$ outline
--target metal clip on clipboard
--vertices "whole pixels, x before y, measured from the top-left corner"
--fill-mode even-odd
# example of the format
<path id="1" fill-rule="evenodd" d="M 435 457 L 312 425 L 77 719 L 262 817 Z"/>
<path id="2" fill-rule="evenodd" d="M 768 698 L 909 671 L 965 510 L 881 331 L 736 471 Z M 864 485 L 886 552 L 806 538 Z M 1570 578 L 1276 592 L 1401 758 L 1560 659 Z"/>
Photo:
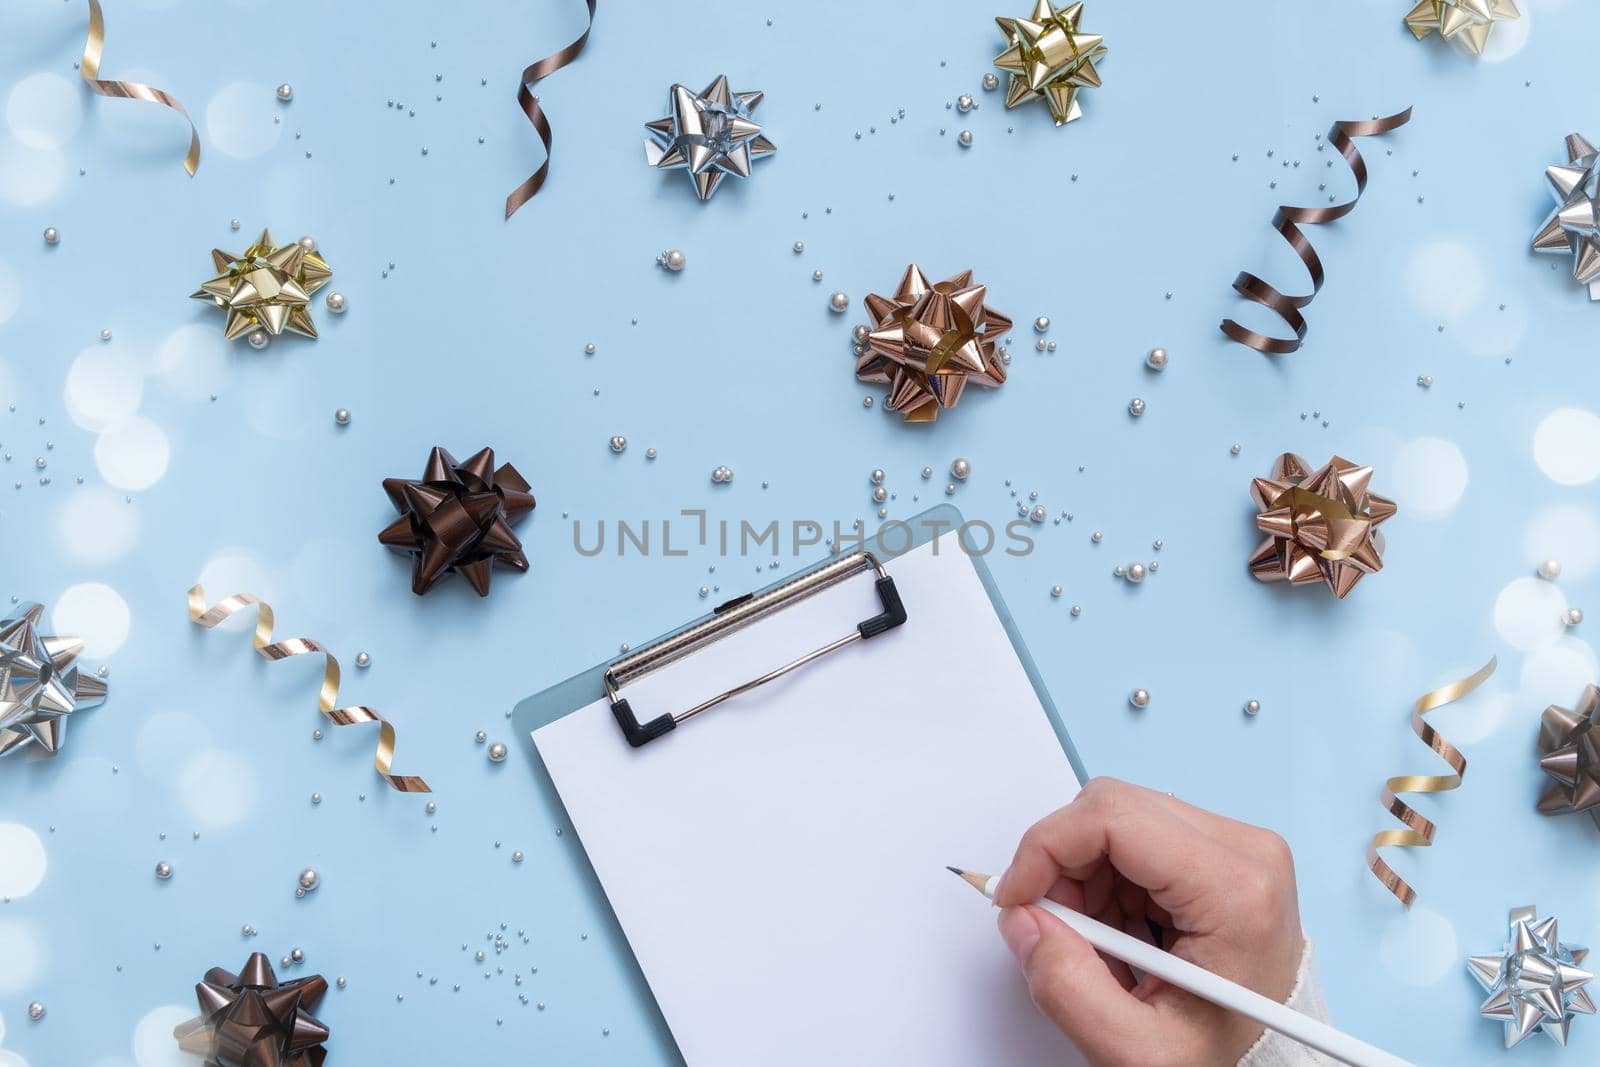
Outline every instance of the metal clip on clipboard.
<path id="1" fill-rule="evenodd" d="M 761 594 L 746 594 L 719 605 L 710 616 L 614 662 L 602 678 L 615 717 L 628 743 L 636 749 L 672 730 L 682 723 L 732 698 L 777 679 L 798 668 L 857 641 L 875 637 L 906 622 L 906 613 L 893 581 L 872 552 L 857 552 L 813 568 Z M 666 713 L 641 724 L 626 699 L 619 698 L 619 688 L 678 660 L 735 631 L 868 569 L 876 574 L 875 586 L 883 612 L 859 623 L 853 631 L 757 678 L 747 681 L 678 714 Z"/>

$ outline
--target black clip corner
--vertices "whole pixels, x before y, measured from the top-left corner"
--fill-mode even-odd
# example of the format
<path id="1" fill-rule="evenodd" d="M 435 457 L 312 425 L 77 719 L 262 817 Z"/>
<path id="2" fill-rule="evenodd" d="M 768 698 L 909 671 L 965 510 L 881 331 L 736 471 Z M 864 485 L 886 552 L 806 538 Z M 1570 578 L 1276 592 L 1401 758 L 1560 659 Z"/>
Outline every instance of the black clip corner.
<path id="1" fill-rule="evenodd" d="M 883 610 L 879 615 L 861 622 L 858 626 L 858 631 L 863 639 L 869 639 L 901 625 L 907 620 L 907 614 L 892 578 L 886 575 L 877 579 L 875 585 Z"/>
<path id="2" fill-rule="evenodd" d="M 670 714 L 664 714 L 653 720 L 642 724 L 638 721 L 626 699 L 622 699 L 613 702 L 611 706 L 614 716 L 630 746 L 638 748 L 674 729 L 677 723 Z"/>

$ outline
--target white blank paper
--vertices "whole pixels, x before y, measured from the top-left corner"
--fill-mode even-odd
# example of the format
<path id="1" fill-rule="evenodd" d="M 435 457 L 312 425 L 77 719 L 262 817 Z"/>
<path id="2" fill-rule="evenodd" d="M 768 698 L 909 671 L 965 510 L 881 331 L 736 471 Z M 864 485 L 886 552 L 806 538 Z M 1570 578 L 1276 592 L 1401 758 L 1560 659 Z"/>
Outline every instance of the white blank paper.
<path id="1" fill-rule="evenodd" d="M 944 868 L 948 864 L 997 873 L 1008 862 L 1023 829 L 1076 794 L 1075 775 L 970 560 L 947 538 L 887 563 L 909 613 L 903 627 L 835 653 L 706 713 L 640 749 L 629 748 L 603 699 L 534 731 L 535 741 L 685 1060 L 693 1067 L 835 1063 L 1064 1065 L 1083 1063 L 1077 1052 L 1033 1007 L 1021 976 L 997 934 L 992 906 Z M 842 635 L 881 609 L 865 574 L 814 595 L 624 689 L 640 721 L 683 709 Z"/>

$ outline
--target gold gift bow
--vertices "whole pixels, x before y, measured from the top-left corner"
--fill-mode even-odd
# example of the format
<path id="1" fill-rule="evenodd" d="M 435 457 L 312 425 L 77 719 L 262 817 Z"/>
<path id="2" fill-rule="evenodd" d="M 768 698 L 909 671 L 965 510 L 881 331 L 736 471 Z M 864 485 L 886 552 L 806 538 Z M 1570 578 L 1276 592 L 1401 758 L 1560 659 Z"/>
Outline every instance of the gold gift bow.
<path id="1" fill-rule="evenodd" d="M 195 125 L 182 104 L 166 92 L 137 82 L 101 80 L 97 77 L 104 44 L 104 19 L 99 0 L 88 0 L 89 18 L 87 36 L 79 68 L 81 76 L 90 89 L 101 96 L 138 99 L 160 104 L 178 112 L 188 121 L 191 132 L 190 144 L 184 160 L 185 169 L 191 177 L 195 175 L 200 161 L 200 143 Z"/>
<path id="2" fill-rule="evenodd" d="M 1279 205 L 1271 224 L 1288 243 L 1307 269 L 1312 281 L 1312 292 L 1302 295 L 1286 295 L 1256 275 L 1244 270 L 1236 276 L 1232 286 L 1244 299 L 1263 305 L 1280 317 L 1296 336 L 1292 339 L 1276 338 L 1248 329 L 1231 318 L 1223 320 L 1220 329 L 1232 340 L 1263 353 L 1275 355 L 1291 353 L 1300 348 L 1308 330 L 1308 324 L 1299 309 L 1308 306 L 1320 291 L 1325 279 L 1322 263 L 1310 241 L 1299 228 L 1299 224 L 1325 224 L 1343 217 L 1353 211 L 1365 189 L 1368 176 L 1364 159 L 1350 138 L 1385 134 L 1407 123 L 1413 110 L 1409 107 L 1394 115 L 1365 121 L 1339 120 L 1330 127 L 1327 139 L 1343 156 L 1357 182 L 1356 196 L 1343 204 L 1313 208 Z"/>
<path id="3" fill-rule="evenodd" d="M 1485 665 L 1473 674 L 1425 693 L 1416 701 L 1411 719 L 1412 731 L 1454 770 L 1452 775 L 1406 775 L 1389 777 L 1381 796 L 1382 806 L 1409 829 L 1380 831 L 1373 836 L 1367 850 L 1367 865 L 1377 879 L 1408 909 L 1417 896 L 1416 891 L 1384 861 L 1377 849 L 1390 846 L 1418 848 L 1431 846 L 1435 831 L 1435 824 L 1398 798 L 1399 793 L 1437 793 L 1455 790 L 1461 786 L 1467 763 L 1464 755 L 1422 718 L 1427 712 L 1461 699 L 1492 675 L 1497 666 L 1497 657 L 1492 657 Z"/>
<path id="4" fill-rule="evenodd" d="M 323 678 L 318 699 L 318 711 L 337 727 L 374 722 L 379 724 L 380 738 L 374 758 L 375 771 L 394 789 L 401 792 L 432 792 L 423 777 L 391 774 L 396 734 L 392 725 L 376 710 L 362 705 L 337 706 L 341 670 L 335 656 L 314 639 L 299 637 L 276 642 L 272 640 L 274 614 L 269 604 L 250 593 L 234 594 L 207 608 L 202 584 L 196 584 L 187 591 L 189 619 L 203 628 L 211 629 L 238 612 L 257 604 L 257 619 L 253 637 L 253 648 L 265 658 L 275 661 L 302 654 L 317 653 L 326 656 Z"/>
<path id="5" fill-rule="evenodd" d="M 593 25 L 597 0 L 585 0 L 588 11 L 588 23 L 583 33 L 566 47 L 529 65 L 521 74 L 517 96 L 517 101 L 541 140 L 546 154 L 545 160 L 537 170 L 506 197 L 505 218 L 509 218 L 538 192 L 549 174 L 552 131 L 538 100 L 531 92 L 531 86 L 573 61 L 583 52 Z"/>

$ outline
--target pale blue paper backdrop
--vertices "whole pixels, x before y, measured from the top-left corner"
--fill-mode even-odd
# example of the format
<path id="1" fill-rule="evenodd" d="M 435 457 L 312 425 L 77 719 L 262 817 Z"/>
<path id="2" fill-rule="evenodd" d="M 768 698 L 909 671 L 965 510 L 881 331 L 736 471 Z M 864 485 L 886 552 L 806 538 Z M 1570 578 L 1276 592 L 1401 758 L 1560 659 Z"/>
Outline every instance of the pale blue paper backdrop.
<path id="1" fill-rule="evenodd" d="M 1563 633 L 1560 610 L 1600 604 L 1596 328 L 1598 308 L 1527 241 L 1550 206 L 1542 175 L 1572 129 L 1600 137 L 1589 62 L 1600 43 L 1600 14 L 1576 0 L 1533 0 L 1483 63 L 1404 32 L 1405 0 L 1265 5 L 1091 1 L 1084 20 L 1111 48 L 1081 122 L 1057 131 L 1037 106 L 1010 113 L 979 82 L 1002 43 L 991 18 L 1027 3 L 602 3 L 590 51 L 539 88 L 556 133 L 548 187 L 508 223 L 502 199 L 541 159 L 514 97 L 516 73 L 582 30 L 582 3 L 342 4 L 110 0 L 103 74 L 167 88 L 196 116 L 206 156 L 192 181 L 179 167 L 188 131 L 164 108 L 89 96 L 76 80 L 83 4 L 18 0 L 0 12 L 0 348 L 1 594 L 49 601 L 110 668 L 111 699 L 74 719 L 61 757 L 0 765 L 0 1064 L 152 1067 L 185 1062 L 168 1036 L 206 967 L 304 948 L 304 972 L 349 978 L 324 1001 L 334 1063 L 656 1063 L 669 1059 L 601 901 L 586 895 L 574 842 L 520 756 L 492 766 L 474 731 L 515 744 L 506 713 L 521 698 L 703 610 L 702 583 L 723 597 L 771 579 L 767 558 L 579 556 L 571 523 L 657 519 L 694 507 L 734 522 L 875 520 L 867 473 L 881 466 L 901 518 L 939 500 L 954 456 L 974 465 L 954 499 L 968 516 L 1003 524 L 1034 489 L 1050 514 L 1031 556 L 989 561 L 1091 772 L 1121 775 L 1282 831 L 1296 848 L 1304 916 L 1338 1023 L 1419 1062 L 1498 1062 L 1500 1038 L 1462 961 L 1501 943 L 1507 908 L 1534 902 L 1576 943 L 1600 941 L 1600 835 L 1587 819 L 1536 816 L 1535 722 L 1546 702 L 1570 703 L 1597 672 L 1587 627 Z M 1016 324 L 1009 383 L 920 428 L 902 426 L 852 378 L 848 329 L 913 259 L 936 277 L 970 267 Z M 1247 485 L 1284 449 L 1375 464 L 1375 489 L 1398 500 L 1384 569 L 1345 601 L 1253 583 L 1243 564 L 1255 540 Z M 487 443 L 529 477 L 541 504 L 521 526 L 531 572 L 497 574 L 487 602 L 455 579 L 415 599 L 405 563 L 374 540 L 391 513 L 379 480 L 417 474 L 435 443 L 463 457 Z M 1330 272 L 1305 351 L 1273 363 L 1219 337 L 1240 267 L 1299 290 L 1300 268 L 1267 224 L 1276 203 L 1346 199 L 1352 179 L 1317 138 L 1332 122 L 1410 106 L 1409 127 L 1363 145 L 1373 184 L 1353 216 L 1310 233 Z M 261 354 L 221 340 L 219 315 L 186 297 L 209 273 L 212 246 L 237 251 L 265 224 L 281 239 L 316 235 L 351 306 L 343 318 L 316 307 L 320 341 L 282 338 Z M 185 621 L 183 590 L 202 576 L 212 597 L 248 589 L 274 603 L 283 635 L 314 635 L 343 657 L 346 699 L 378 706 L 400 727 L 396 769 L 433 782 L 438 814 L 372 777 L 370 733 L 341 729 L 314 743 L 316 666 L 261 662 L 241 629 L 205 634 Z M 718 73 L 768 96 L 759 111 L 778 153 L 701 205 L 682 176 L 646 169 L 639 143 L 674 80 L 700 87 Z M 1435 717 L 1472 761 L 1462 791 L 1417 802 L 1440 826 L 1436 848 L 1394 859 L 1422 896 L 1407 915 L 1363 868 L 1366 836 L 1392 824 L 1376 801 L 1385 776 L 1441 768 L 1406 725 L 1411 700 L 1497 654 L 1501 670 L 1480 695 Z M 1578 1062 L 1600 1051 L 1600 1020 L 1579 1019 L 1565 1054 L 1541 1037 L 1514 1053 L 1519 1062 Z M 1110 574 L 1135 558 L 1162 566 L 1137 589 Z M 1043 313 L 1058 349 L 1037 354 L 1030 322 Z M 1551 554 L 1567 565 L 1554 587 L 1530 577 Z M 306 900 L 292 894 L 306 864 L 324 880 Z M 688 256 L 681 276 L 652 263 L 668 247 Z M 1158 343 L 1172 353 L 1160 377 L 1140 361 Z M 833 288 L 851 294 L 850 315 L 827 312 Z M 1144 713 L 1125 702 L 1135 685 L 1154 694 Z"/>

